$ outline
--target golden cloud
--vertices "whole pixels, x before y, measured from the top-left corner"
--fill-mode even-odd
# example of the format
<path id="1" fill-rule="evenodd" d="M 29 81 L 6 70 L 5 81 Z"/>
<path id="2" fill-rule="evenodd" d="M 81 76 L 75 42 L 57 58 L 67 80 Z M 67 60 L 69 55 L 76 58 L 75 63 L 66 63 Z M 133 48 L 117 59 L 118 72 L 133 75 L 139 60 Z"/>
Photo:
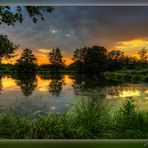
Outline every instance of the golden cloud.
<path id="1" fill-rule="evenodd" d="M 47 49 L 41 48 L 43 49 L 38 49 L 39 52 L 44 54 L 48 54 L 50 51 L 51 53 L 51 49 Z"/>
<path id="2" fill-rule="evenodd" d="M 137 54 L 138 51 L 145 47 L 147 50 L 148 46 L 148 40 L 138 39 L 132 39 L 134 40 L 125 41 L 117 42 L 115 46 L 114 45 L 114 49 L 119 50 L 121 50 L 128 54 Z"/>

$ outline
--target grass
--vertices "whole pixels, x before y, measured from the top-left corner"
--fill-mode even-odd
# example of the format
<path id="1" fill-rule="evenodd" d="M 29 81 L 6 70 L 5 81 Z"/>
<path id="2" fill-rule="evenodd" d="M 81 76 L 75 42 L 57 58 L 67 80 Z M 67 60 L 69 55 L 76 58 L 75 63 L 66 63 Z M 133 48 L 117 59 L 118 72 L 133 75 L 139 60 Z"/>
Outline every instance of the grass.
<path id="1" fill-rule="evenodd" d="M 38 118 L 32 119 L 28 117 L 18 117 L 14 115 L 0 115 L 0 138 L 3 139 L 105 139 L 122 139 L 126 138 L 141 139 L 148 139 L 148 113 L 146 112 L 139 111 L 136 107 L 132 98 L 127 98 L 127 99 L 119 110 L 112 114 L 107 111 L 108 110 L 101 99 L 99 99 L 95 96 L 91 96 L 86 99 L 82 101 L 79 105 L 75 107 L 75 113 L 55 114 L 51 113 L 48 117 L 38 116 Z"/>
<path id="2" fill-rule="evenodd" d="M 122 71 L 121 69 L 121 71 L 111 72 L 105 72 L 104 75 L 107 80 L 111 80 L 123 82 L 133 82 L 131 83 L 143 82 L 148 83 L 148 77 L 147 73 L 148 75 L 148 70 L 146 69 L 144 70 L 139 71 L 133 70 L 126 70 Z"/>

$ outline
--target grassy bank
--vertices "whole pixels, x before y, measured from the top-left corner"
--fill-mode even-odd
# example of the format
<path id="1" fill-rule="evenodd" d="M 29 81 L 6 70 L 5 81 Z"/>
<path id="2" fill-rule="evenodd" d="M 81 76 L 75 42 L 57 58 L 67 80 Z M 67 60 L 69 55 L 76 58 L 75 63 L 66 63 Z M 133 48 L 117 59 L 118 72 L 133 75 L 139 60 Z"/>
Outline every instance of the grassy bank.
<path id="1" fill-rule="evenodd" d="M 104 74 L 106 79 L 110 80 L 121 81 L 121 82 L 123 81 L 135 83 L 133 82 L 143 82 L 148 83 L 148 69 L 144 69 L 142 70 L 137 71 L 139 70 L 122 70 L 114 72 L 105 72 Z"/>
<path id="2" fill-rule="evenodd" d="M 101 139 L 108 138 L 106 139 L 119 138 L 123 138 L 121 139 L 127 138 L 144 139 L 142 138 L 148 139 L 148 112 L 139 112 L 136 108 L 132 99 L 128 98 L 124 103 L 120 109 L 113 114 L 108 113 L 106 108 L 101 100 L 94 96 L 91 96 L 84 100 L 80 105 L 75 108 L 75 112 L 71 113 L 65 113 L 64 115 L 58 114 L 51 114 L 47 117 L 43 117 L 41 116 L 35 119 L 31 119 L 27 117 L 17 117 L 13 115 L 0 115 L 0 138 L 3 139 Z"/>

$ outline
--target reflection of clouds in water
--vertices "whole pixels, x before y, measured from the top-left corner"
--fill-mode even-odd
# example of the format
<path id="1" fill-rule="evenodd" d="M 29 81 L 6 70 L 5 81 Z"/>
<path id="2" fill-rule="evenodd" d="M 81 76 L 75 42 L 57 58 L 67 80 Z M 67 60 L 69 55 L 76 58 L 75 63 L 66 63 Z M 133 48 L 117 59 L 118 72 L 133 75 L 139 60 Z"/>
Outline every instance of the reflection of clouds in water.
<path id="1" fill-rule="evenodd" d="M 119 97 L 131 97 L 140 96 L 141 94 L 141 92 L 137 90 L 135 91 L 131 91 L 125 90 L 127 91 L 122 91 L 120 95 L 119 93 Z"/>
<path id="2" fill-rule="evenodd" d="M 8 76 L 4 76 L 2 79 L 2 87 L 4 91 L 17 90 L 20 88 L 16 85 L 15 80 Z"/>

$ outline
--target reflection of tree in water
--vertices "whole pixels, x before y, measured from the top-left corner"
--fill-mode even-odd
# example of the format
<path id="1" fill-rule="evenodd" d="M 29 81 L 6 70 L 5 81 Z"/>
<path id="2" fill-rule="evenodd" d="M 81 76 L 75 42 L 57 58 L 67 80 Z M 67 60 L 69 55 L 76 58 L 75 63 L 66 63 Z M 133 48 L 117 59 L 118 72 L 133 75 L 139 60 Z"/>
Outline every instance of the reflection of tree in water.
<path id="1" fill-rule="evenodd" d="M 53 73 L 54 74 L 46 75 L 42 75 L 41 78 L 43 79 L 47 79 L 45 80 L 50 79 L 51 81 L 49 84 L 48 89 L 50 93 L 54 96 L 59 96 L 63 88 L 64 83 L 65 85 L 63 77 L 61 74 Z"/>
<path id="2" fill-rule="evenodd" d="M 77 75 L 75 76 L 73 85 L 72 85 L 74 89 L 74 91 L 76 95 L 80 93 L 78 92 L 86 92 L 90 93 L 90 90 L 97 90 L 97 93 L 101 95 L 100 96 L 101 98 L 105 98 L 107 94 L 106 93 L 105 88 L 108 86 L 117 85 L 117 83 L 111 81 L 107 81 L 104 77 L 105 76 L 101 75 L 97 74 L 99 75 Z"/>
<path id="3" fill-rule="evenodd" d="M 23 95 L 27 96 L 31 95 L 35 88 L 36 88 L 37 84 L 37 82 L 35 74 L 31 73 L 26 73 L 24 74 L 20 73 L 19 75 L 19 73 L 15 76 L 16 82 L 16 83 L 19 87 L 20 85 L 21 90 L 23 94 Z"/>
<path id="4" fill-rule="evenodd" d="M 0 73 L 0 95 L 2 91 L 2 75 Z"/>
<path id="5" fill-rule="evenodd" d="M 63 88 L 64 80 L 52 80 L 49 85 L 49 89 L 48 87 L 50 93 L 54 96 L 59 96 Z"/>

